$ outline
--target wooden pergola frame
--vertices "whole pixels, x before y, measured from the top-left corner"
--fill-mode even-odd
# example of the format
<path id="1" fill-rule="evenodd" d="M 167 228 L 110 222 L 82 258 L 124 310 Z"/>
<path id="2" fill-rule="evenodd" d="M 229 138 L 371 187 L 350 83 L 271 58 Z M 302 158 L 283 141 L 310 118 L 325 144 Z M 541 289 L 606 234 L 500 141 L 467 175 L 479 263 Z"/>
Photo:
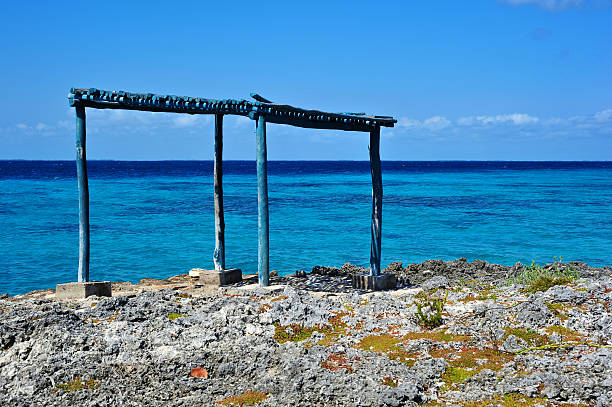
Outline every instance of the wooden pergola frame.
<path id="1" fill-rule="evenodd" d="M 256 151 L 258 194 L 258 279 L 261 286 L 269 286 L 269 220 L 268 203 L 266 123 L 286 124 L 298 127 L 366 132 L 370 134 L 369 154 L 372 180 L 372 210 L 371 233 L 370 276 L 379 276 L 381 271 L 382 184 L 380 151 L 380 127 L 393 127 L 397 120 L 388 116 L 369 116 L 364 113 L 332 113 L 305 109 L 274 103 L 256 94 L 250 94 L 255 101 L 230 99 L 222 100 L 164 95 L 144 94 L 94 89 L 72 88 L 68 96 L 70 106 L 76 109 L 76 157 L 79 198 L 79 253 L 78 282 L 89 282 L 90 243 L 89 212 L 89 196 L 86 155 L 86 121 L 85 108 L 131 110 L 196 114 L 213 114 L 215 119 L 214 190 L 215 220 L 215 249 L 213 257 L 215 270 L 225 270 L 225 253 L 222 173 L 223 115 L 238 115 L 248 117 L 256 122 Z"/>

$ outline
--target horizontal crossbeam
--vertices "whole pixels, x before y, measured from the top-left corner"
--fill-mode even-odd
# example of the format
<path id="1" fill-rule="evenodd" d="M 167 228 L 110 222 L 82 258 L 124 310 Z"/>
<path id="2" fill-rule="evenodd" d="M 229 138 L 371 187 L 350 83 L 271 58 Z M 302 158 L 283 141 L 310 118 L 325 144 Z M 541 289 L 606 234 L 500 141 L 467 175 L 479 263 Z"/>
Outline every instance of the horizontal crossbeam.
<path id="1" fill-rule="evenodd" d="M 334 113 L 298 108 L 294 106 L 272 103 L 257 94 L 255 102 L 242 99 L 226 99 L 222 100 L 165 95 L 131 93 L 123 91 L 107 91 L 92 88 L 88 89 L 72 88 L 68 97 L 71 106 L 80 106 L 101 109 L 115 109 L 196 114 L 219 114 L 247 116 L 255 120 L 260 116 L 264 116 L 267 122 L 291 125 L 300 127 L 311 128 L 369 132 L 380 126 L 391 127 L 397 122 L 394 118 L 386 116 L 370 116 L 360 113 Z"/>

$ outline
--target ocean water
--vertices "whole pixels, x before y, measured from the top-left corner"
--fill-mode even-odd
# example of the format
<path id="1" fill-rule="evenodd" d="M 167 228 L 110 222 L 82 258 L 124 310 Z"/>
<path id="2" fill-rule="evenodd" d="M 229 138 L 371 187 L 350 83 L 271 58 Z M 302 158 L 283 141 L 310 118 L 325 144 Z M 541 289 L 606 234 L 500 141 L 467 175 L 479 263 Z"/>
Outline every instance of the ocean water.
<path id="1" fill-rule="evenodd" d="M 463 257 L 510 265 L 517 261 L 545 263 L 557 256 L 600 266 L 612 264 L 612 162 L 383 162 L 384 198 L 382 244 L 383 267 L 391 261 L 418 262 L 433 258 L 452 259 Z M 91 280 L 136 281 L 145 277 L 163 278 L 185 273 L 193 267 L 211 268 L 214 243 L 212 161 L 141 162 L 93 161 L 88 163 L 90 192 L 91 248 Z M 300 269 L 309 270 L 315 265 L 368 264 L 370 245 L 371 187 L 368 162 L 269 162 L 270 243 L 270 266 L 283 274 Z M 0 293 L 18 294 L 76 280 L 78 252 L 78 199 L 75 164 L 71 161 L 0 161 Z M 224 162 L 224 190 L 227 267 L 238 267 L 247 273 L 257 272 L 257 195 L 255 162 L 228 161 Z"/>

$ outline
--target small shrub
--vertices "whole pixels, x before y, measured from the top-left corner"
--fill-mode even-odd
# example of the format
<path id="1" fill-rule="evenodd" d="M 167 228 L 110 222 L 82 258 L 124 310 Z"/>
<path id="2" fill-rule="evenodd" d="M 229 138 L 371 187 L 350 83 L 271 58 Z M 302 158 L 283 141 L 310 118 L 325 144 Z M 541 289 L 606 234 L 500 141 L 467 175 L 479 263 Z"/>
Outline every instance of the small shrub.
<path id="1" fill-rule="evenodd" d="M 572 265 L 566 263 L 561 270 L 559 266 L 563 263 L 555 262 L 551 267 L 545 268 L 532 261 L 531 266 L 524 266 L 521 271 L 507 280 L 507 284 L 519 284 L 528 287 L 525 291 L 532 292 L 541 291 L 541 289 L 549 285 L 547 289 L 555 285 L 560 285 L 569 283 L 580 277 L 579 274 Z"/>
<path id="2" fill-rule="evenodd" d="M 550 288 L 557 285 L 563 285 L 571 283 L 573 279 L 569 277 L 552 277 L 547 275 L 543 275 L 536 280 L 532 282 L 526 289 L 525 287 L 525 292 L 534 293 L 540 291 L 546 291 Z"/>
<path id="3" fill-rule="evenodd" d="M 186 317 L 187 317 L 187 314 L 181 313 L 172 313 L 168 315 L 168 318 L 171 320 L 175 320 L 179 318 Z"/>
<path id="4" fill-rule="evenodd" d="M 416 303 L 417 309 L 415 316 L 418 324 L 423 327 L 431 329 L 442 325 L 443 321 L 442 314 L 446 300 L 446 298 L 426 297 Z"/>

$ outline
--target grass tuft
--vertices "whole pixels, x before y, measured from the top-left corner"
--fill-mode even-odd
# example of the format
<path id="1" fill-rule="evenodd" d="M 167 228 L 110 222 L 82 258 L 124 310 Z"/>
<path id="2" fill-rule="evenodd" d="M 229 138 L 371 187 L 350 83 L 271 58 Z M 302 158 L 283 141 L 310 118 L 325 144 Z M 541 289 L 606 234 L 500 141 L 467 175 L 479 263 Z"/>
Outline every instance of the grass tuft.
<path id="1" fill-rule="evenodd" d="M 557 285 L 562 285 L 570 283 L 579 278 L 579 274 L 572 265 L 568 264 L 563 265 L 562 263 L 556 262 L 550 267 L 545 268 L 533 262 L 530 266 L 524 266 L 521 271 L 507 280 L 507 284 L 519 284 L 525 286 L 525 292 L 534 293 L 538 291 L 546 291 L 551 287 Z"/>
<path id="2" fill-rule="evenodd" d="M 386 355 L 390 359 L 403 363 L 411 367 L 416 362 L 418 355 L 413 352 L 409 352 L 401 348 L 400 343 L 403 339 L 387 334 L 382 334 L 378 335 L 370 335 L 364 338 L 354 346 L 355 348 L 367 351 L 372 351 L 377 353 Z"/>
<path id="3" fill-rule="evenodd" d="M 254 391 L 247 391 L 241 395 L 235 396 L 231 396 L 216 403 L 224 406 L 252 406 L 261 403 L 269 396 L 265 393 Z"/>
<path id="4" fill-rule="evenodd" d="M 531 346 L 542 346 L 548 344 L 549 340 L 547 336 L 540 334 L 536 331 L 532 329 L 528 329 L 513 327 L 505 327 L 504 329 L 506 333 L 504 339 L 508 337 L 509 335 L 513 335 L 527 342 Z"/>
<path id="5" fill-rule="evenodd" d="M 187 317 L 187 314 L 181 313 L 172 313 L 168 315 L 168 318 L 171 320 L 175 320 L 179 318 Z"/>
<path id="6" fill-rule="evenodd" d="M 100 383 L 92 378 L 87 379 L 83 379 L 79 377 L 75 377 L 72 381 L 64 383 L 59 384 L 55 385 L 58 390 L 63 390 L 64 392 L 68 392 L 84 390 L 94 390 L 100 387 Z"/>

